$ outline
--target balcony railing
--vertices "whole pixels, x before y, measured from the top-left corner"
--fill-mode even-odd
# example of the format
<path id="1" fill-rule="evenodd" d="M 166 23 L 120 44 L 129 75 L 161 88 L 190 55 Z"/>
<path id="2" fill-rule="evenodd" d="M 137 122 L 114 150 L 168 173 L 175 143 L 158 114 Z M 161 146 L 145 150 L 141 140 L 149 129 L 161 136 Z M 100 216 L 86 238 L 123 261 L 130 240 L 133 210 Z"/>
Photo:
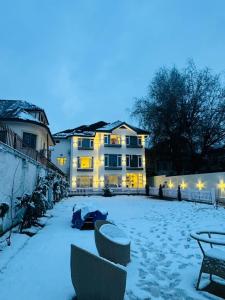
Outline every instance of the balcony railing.
<path id="1" fill-rule="evenodd" d="M 0 123 L 0 142 L 1 142 L 9 146 L 23 154 L 27 156 L 53 170 L 56 171 L 62 175 L 65 175 L 62 171 L 53 164 L 50 160 L 51 154 L 50 156 L 50 151 L 46 149 L 41 150 L 40 152 L 32 148 L 25 144 L 21 137 L 4 124 Z"/>

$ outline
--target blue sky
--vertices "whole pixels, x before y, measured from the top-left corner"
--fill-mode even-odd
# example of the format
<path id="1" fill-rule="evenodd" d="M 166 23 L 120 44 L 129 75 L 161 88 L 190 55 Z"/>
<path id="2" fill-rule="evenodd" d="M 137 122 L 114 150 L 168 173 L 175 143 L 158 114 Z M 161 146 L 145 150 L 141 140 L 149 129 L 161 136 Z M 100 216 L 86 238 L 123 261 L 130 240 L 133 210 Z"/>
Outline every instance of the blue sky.
<path id="1" fill-rule="evenodd" d="M 134 103 L 134 97 L 144 96 L 150 81 L 154 73 L 159 67 L 176 65 L 183 68 L 189 58 L 193 58 L 198 67 L 208 66 L 216 72 L 225 72 L 225 0 L 219 0 L 163 0 L 88 0 L 66 0 L 62 1 L 52 0 L 30 0 L 10 1 L 0 0 L 0 99 L 24 99 L 44 108 L 48 115 L 51 128 L 53 132 L 100 120 L 113 121 L 118 119 L 130 122 L 129 111 Z"/>

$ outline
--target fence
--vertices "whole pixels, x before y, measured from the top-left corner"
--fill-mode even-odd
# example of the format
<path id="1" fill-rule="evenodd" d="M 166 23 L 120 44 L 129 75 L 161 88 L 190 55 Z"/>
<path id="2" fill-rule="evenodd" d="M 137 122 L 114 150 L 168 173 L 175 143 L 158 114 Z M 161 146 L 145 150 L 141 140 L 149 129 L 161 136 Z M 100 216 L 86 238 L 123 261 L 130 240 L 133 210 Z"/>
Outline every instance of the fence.
<path id="1" fill-rule="evenodd" d="M 186 190 L 181 190 L 181 198 L 188 201 L 199 202 L 207 203 L 215 205 L 216 203 L 216 193 L 215 189 L 200 191 L 201 190 L 184 189 Z M 177 198 L 177 189 L 175 189 L 163 188 L 163 196 L 170 198 Z M 150 187 L 149 192 L 150 195 L 153 196 L 158 196 L 159 194 L 159 189 L 155 187 Z"/>

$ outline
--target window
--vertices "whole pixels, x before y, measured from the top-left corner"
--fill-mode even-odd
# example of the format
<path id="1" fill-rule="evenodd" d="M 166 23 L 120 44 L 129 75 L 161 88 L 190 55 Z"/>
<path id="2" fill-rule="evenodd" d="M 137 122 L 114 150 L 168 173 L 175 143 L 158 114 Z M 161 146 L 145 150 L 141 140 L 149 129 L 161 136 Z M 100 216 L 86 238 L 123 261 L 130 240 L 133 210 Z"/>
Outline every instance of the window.
<path id="1" fill-rule="evenodd" d="M 104 144 L 109 144 L 109 135 L 104 135 Z"/>
<path id="2" fill-rule="evenodd" d="M 134 174 L 130 173 L 129 175 L 129 172 L 126 176 L 126 187 L 129 188 L 141 188 L 145 187 L 143 185 L 143 174 Z"/>
<path id="3" fill-rule="evenodd" d="M 138 145 L 141 146 L 142 146 L 142 138 L 140 137 L 138 137 Z"/>
<path id="4" fill-rule="evenodd" d="M 78 157 L 78 169 L 93 169 L 93 157 Z"/>
<path id="5" fill-rule="evenodd" d="M 105 154 L 105 167 L 110 167 L 114 168 L 121 167 L 122 163 L 122 157 L 121 155 L 113 154 Z"/>
<path id="6" fill-rule="evenodd" d="M 137 137 L 138 136 L 126 136 L 126 145 L 129 147 L 142 147 L 142 140 L 141 136 Z"/>
<path id="7" fill-rule="evenodd" d="M 109 165 L 109 156 L 107 155 L 106 154 L 104 158 L 105 162 L 105 167 L 108 167 Z"/>
<path id="8" fill-rule="evenodd" d="M 126 166 L 130 168 L 141 168 L 142 166 L 142 156 L 140 155 L 126 155 Z"/>
<path id="9" fill-rule="evenodd" d="M 24 132 L 23 135 L 23 147 L 32 147 L 30 148 L 36 149 L 36 142 L 37 136 L 31 133 Z"/>
<path id="10" fill-rule="evenodd" d="M 57 163 L 61 166 L 62 166 L 66 164 L 67 158 L 65 157 L 57 157 Z"/>
<path id="11" fill-rule="evenodd" d="M 93 139 L 83 138 L 78 138 L 78 148 L 89 149 L 93 149 Z"/>
<path id="12" fill-rule="evenodd" d="M 111 135 L 110 138 L 110 144 L 113 145 L 119 145 L 120 143 L 120 136 L 118 135 Z"/>
<path id="13" fill-rule="evenodd" d="M 120 176 L 116 175 L 105 175 L 105 181 L 104 179 L 105 185 L 105 186 L 112 187 L 121 187 L 122 185 L 122 176 L 118 175 Z"/>
<path id="14" fill-rule="evenodd" d="M 104 135 L 104 144 L 107 145 L 116 146 L 120 146 L 121 144 L 121 139 L 119 135 L 111 134 L 113 135 Z"/>
<path id="15" fill-rule="evenodd" d="M 77 187 L 80 188 L 88 188 L 93 186 L 93 177 L 91 176 L 78 176 L 77 179 Z"/>

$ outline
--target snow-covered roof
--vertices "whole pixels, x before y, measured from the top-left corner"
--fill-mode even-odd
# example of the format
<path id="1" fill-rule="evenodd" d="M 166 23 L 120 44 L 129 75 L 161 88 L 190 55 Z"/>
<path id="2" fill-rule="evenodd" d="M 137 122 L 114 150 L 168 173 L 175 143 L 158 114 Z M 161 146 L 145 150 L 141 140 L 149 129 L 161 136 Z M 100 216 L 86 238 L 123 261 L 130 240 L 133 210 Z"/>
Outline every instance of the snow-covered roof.
<path id="1" fill-rule="evenodd" d="M 72 129 L 68 129 L 64 131 L 59 132 L 53 135 L 55 139 L 56 138 L 67 138 L 73 136 L 83 136 L 90 137 L 95 136 L 96 132 L 111 132 L 115 129 L 122 126 L 126 126 L 134 131 L 138 134 L 149 134 L 148 132 L 139 128 L 130 125 L 124 122 L 118 120 L 112 123 L 109 123 L 102 121 L 88 125 L 83 125 Z"/>
<path id="2" fill-rule="evenodd" d="M 0 119 L 15 119 L 28 120 L 37 122 L 41 123 L 41 122 L 38 118 L 31 114 L 31 112 L 38 111 L 40 111 L 44 113 L 47 122 L 48 124 L 48 121 L 45 113 L 43 109 L 37 106 L 26 101 L 20 100 L 0 100 Z"/>

